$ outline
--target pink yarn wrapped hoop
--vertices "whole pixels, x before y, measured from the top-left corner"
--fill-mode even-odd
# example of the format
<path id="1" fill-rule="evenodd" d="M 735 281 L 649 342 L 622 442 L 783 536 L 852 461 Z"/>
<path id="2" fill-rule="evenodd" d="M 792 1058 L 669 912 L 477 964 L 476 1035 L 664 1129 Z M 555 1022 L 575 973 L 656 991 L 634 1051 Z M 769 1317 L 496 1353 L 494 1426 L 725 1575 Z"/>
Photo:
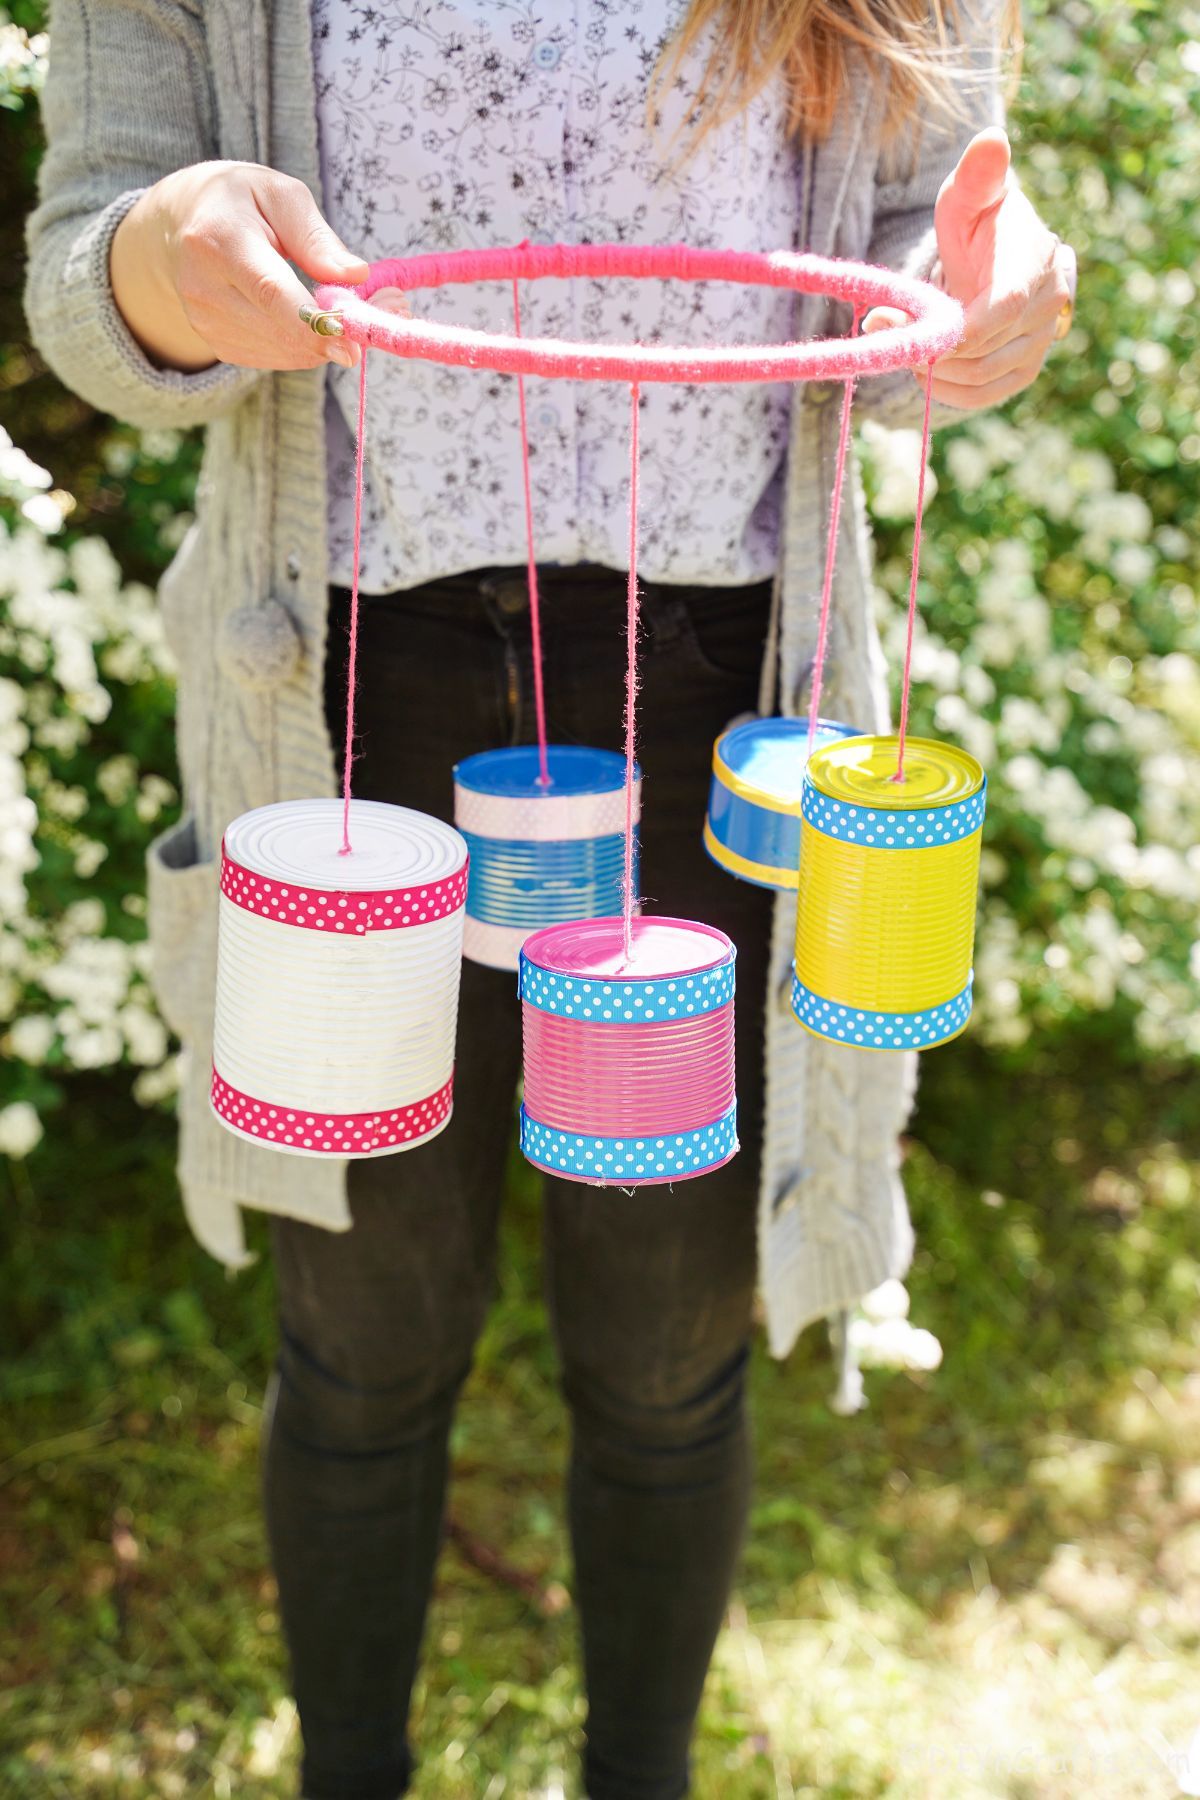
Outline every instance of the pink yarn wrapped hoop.
<path id="1" fill-rule="evenodd" d="M 956 300 L 921 280 L 869 265 L 792 252 L 750 253 L 676 246 L 527 245 L 388 259 L 373 264 L 367 281 L 356 288 L 322 285 L 314 300 L 323 311 L 337 313 L 342 336 L 402 357 L 455 366 L 482 367 L 513 374 L 628 382 L 732 383 L 857 378 L 928 365 L 955 348 L 963 336 L 963 310 Z M 725 281 L 821 294 L 846 302 L 860 311 L 880 305 L 909 313 L 912 323 L 856 337 L 739 347 L 684 347 L 574 343 L 485 332 L 399 316 L 370 304 L 372 295 L 384 288 L 407 291 L 480 281 L 580 277 Z"/>

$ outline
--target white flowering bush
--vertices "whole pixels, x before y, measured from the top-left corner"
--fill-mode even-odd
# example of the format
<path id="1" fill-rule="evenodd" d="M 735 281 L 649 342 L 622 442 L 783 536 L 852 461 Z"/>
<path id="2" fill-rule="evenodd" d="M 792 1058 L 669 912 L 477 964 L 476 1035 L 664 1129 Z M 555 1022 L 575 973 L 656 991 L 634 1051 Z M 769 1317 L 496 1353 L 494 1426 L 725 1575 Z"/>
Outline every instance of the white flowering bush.
<path id="1" fill-rule="evenodd" d="M 974 1029 L 988 1044 L 1031 1051 L 1071 1026 L 1109 1037 L 1117 1054 L 1176 1060 L 1200 1052 L 1200 619 L 1197 585 L 1200 370 L 1195 303 L 1200 271 L 1194 220 L 1200 213 L 1200 132 L 1194 72 L 1200 68 L 1200 9 L 1186 6 L 1140 14 L 1137 81 L 1120 103 L 1102 72 L 1133 56 L 1128 9 L 1038 5 L 1027 22 L 1036 51 L 1031 104 L 1018 110 L 1017 162 L 1045 217 L 1079 249 L 1080 289 L 1075 324 L 1038 386 L 1001 414 L 976 415 L 939 438 L 934 457 L 941 489 L 926 510 L 920 624 L 914 657 L 916 726 L 964 745 L 984 763 L 989 779 Z M 901 662 L 910 534 L 919 454 L 918 436 L 870 429 L 862 439 L 879 545 L 885 640 L 893 669 Z"/>
<path id="2" fill-rule="evenodd" d="M 169 776 L 171 692 L 159 618 L 150 588 L 123 580 L 113 553 L 100 537 L 83 535 L 63 547 L 57 542 L 72 499 L 0 431 L 0 1012 L 4 1069 L 0 1084 L 0 1153 L 19 1158 L 34 1148 L 42 1135 L 40 1113 L 60 1101 L 64 1073 L 127 1065 L 138 1071 L 135 1089 L 148 1104 L 167 1095 L 175 1083 L 168 1039 L 147 985 L 142 858 L 147 837 L 178 798 Z"/>

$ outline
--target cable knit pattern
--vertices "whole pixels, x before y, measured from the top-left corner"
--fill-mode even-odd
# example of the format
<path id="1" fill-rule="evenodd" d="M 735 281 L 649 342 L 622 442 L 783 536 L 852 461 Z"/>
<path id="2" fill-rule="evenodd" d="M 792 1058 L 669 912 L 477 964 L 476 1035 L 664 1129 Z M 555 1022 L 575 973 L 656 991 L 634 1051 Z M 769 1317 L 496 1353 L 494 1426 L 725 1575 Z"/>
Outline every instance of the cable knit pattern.
<path id="1" fill-rule="evenodd" d="M 45 112 L 50 139 L 38 208 L 31 220 L 28 308 L 36 343 L 58 374 L 94 405 L 141 426 L 209 425 L 196 522 L 160 589 L 165 625 L 180 666 L 178 731 L 186 817 L 152 847 L 149 874 L 152 953 L 163 1011 L 188 1048 L 181 1107 L 181 1178 L 187 1215 L 202 1243 L 231 1267 L 246 1261 L 240 1208 L 285 1212 L 337 1230 L 350 1226 L 343 1160 L 279 1158 L 219 1127 L 208 1106 L 219 844 L 226 824 L 244 810 L 276 800 L 334 794 L 334 766 L 321 706 L 328 592 L 323 379 L 307 372 L 268 376 L 223 366 L 192 376 L 154 369 L 129 334 L 112 301 L 107 260 L 113 232 L 140 190 L 178 166 L 214 157 L 268 161 L 320 191 L 309 0 L 55 0 Z M 777 899 L 767 1033 L 767 1120 L 762 1157 L 761 1274 L 771 1348 L 783 1355 L 808 1320 L 839 1310 L 909 1263 L 912 1244 L 895 1143 L 912 1099 L 914 1059 L 882 1052 L 867 1056 L 809 1038 L 789 1015 L 795 896 Z M 999 117 L 995 81 L 981 73 L 952 132 L 925 131 L 901 175 L 880 178 L 871 85 L 861 69 L 852 81 L 830 142 L 798 158 L 808 249 L 926 272 L 932 261 L 931 213 L 939 185 L 974 129 Z M 809 384 L 792 397 L 776 666 L 769 671 L 783 712 L 802 713 L 815 640 L 824 532 L 837 432 L 837 384 Z M 827 711 L 880 730 L 887 719 L 887 683 L 872 618 L 869 539 L 858 482 L 848 492 L 833 610 Z M 916 423 L 920 392 L 909 374 L 864 382 L 858 405 L 891 423 Z M 846 327 L 841 310 L 812 299 L 798 305 L 797 336 Z M 238 613 L 258 605 L 270 611 L 261 677 L 244 663 L 259 635 Z M 986 62 L 994 0 L 981 0 L 968 16 Z"/>

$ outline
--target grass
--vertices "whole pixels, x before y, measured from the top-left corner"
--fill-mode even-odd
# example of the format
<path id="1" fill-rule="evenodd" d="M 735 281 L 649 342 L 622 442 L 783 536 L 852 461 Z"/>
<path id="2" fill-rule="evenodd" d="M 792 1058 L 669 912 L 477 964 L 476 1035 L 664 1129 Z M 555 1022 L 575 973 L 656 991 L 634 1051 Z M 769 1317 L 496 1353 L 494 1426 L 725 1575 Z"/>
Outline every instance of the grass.
<path id="1" fill-rule="evenodd" d="M 1148 1740 L 1183 1746 L 1200 1721 L 1200 1359 L 1195 1166 L 1182 1152 L 1197 1085 L 1111 1067 L 1094 1044 L 1048 1049 L 1046 1070 L 1020 1076 L 967 1045 L 930 1057 L 907 1175 L 921 1244 L 912 1284 L 915 1316 L 943 1336 L 947 1361 L 933 1376 L 869 1375 L 870 1411 L 847 1423 L 826 1410 L 832 1376 L 818 1331 L 783 1366 L 758 1355 L 753 1378 L 759 1476 L 752 1535 L 706 1697 L 696 1753 L 701 1800 L 912 1800 L 1159 1799 L 1179 1790 Z M 271 1273 L 265 1260 L 231 1282 L 187 1240 L 170 1188 L 171 1123 L 139 1113 L 116 1085 L 80 1080 L 51 1144 L 7 1176 L 0 1254 L 0 1789 L 3 1800 L 148 1800 L 179 1795 L 262 1800 L 293 1793 L 298 1738 L 257 1505 L 257 1439 L 271 1344 Z M 515 1167 L 503 1240 L 501 1290 L 454 1433 L 456 1519 L 525 1577 L 520 1588 L 480 1572 L 453 1541 L 443 1555 L 413 1728 L 423 1758 L 417 1796 L 456 1800 L 578 1793 L 575 1766 L 582 1718 L 560 1498 L 563 1421 L 538 1287 L 536 1188 Z"/>

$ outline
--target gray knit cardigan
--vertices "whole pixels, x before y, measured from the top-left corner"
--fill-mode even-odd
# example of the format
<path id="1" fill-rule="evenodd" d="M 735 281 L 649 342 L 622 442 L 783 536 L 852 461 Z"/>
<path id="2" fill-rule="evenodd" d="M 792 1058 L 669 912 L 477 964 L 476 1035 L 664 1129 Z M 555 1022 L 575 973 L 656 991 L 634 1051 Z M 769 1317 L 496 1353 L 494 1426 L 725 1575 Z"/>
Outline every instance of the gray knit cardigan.
<path id="1" fill-rule="evenodd" d="M 166 631 L 179 667 L 178 731 L 184 818 L 153 845 L 149 859 L 150 933 L 162 1012 L 184 1043 L 180 1171 L 186 1210 L 203 1244 L 231 1267 L 246 1260 L 240 1207 L 287 1213 L 336 1229 L 350 1228 L 344 1161 L 284 1158 L 225 1132 L 208 1109 L 217 883 L 215 864 L 225 824 L 249 807 L 336 791 L 321 697 L 327 602 L 322 373 L 265 374 L 222 365 L 192 376 L 154 368 L 141 352 L 114 306 L 107 267 L 113 231 L 141 191 L 175 168 L 216 157 L 269 164 L 320 191 L 309 0 L 55 0 L 44 111 L 49 143 L 29 235 L 28 311 L 35 342 L 63 381 L 96 407 L 142 427 L 208 427 L 196 520 L 160 589 Z M 867 1055 L 811 1040 L 790 1017 L 788 1001 L 794 896 L 776 900 L 766 1034 L 767 1118 L 761 1162 L 760 1279 L 772 1351 L 784 1355 L 806 1322 L 841 1310 L 909 1263 L 913 1238 L 898 1170 L 897 1140 L 914 1092 L 913 1059 L 893 1053 Z M 977 72 L 964 89 L 964 116 L 949 130 L 924 129 L 902 168 L 887 176 L 880 166 L 877 95 L 863 67 L 855 72 L 828 140 L 799 158 L 809 250 L 925 272 L 933 263 L 932 210 L 939 186 L 973 131 L 999 119 L 991 0 L 977 0 L 969 50 Z M 791 420 L 778 609 L 763 678 L 763 710 L 802 711 L 814 642 L 828 495 L 837 437 L 837 387 L 798 385 Z M 868 531 L 857 481 L 845 507 L 833 615 L 827 710 L 871 730 L 887 728 L 887 685 L 872 613 Z M 912 423 L 919 390 L 906 374 L 864 382 L 859 407 L 890 423 Z M 798 305 L 797 337 L 845 327 L 846 321 L 816 298 Z"/>

